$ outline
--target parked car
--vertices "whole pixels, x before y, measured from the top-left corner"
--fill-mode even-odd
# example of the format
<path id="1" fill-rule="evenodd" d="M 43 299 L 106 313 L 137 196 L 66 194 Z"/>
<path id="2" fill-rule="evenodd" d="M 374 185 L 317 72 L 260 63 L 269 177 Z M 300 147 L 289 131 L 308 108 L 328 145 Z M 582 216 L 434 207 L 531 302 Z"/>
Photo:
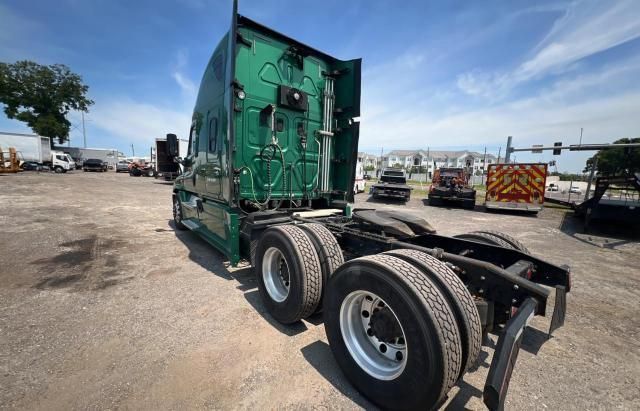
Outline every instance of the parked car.
<path id="1" fill-rule="evenodd" d="M 107 170 L 107 163 L 99 159 L 88 159 L 83 161 L 83 169 L 85 172 L 89 171 L 93 171 L 106 172 Z"/>
<path id="2" fill-rule="evenodd" d="M 129 162 L 125 161 L 119 161 L 116 165 L 116 173 L 123 172 L 129 172 Z"/>
<path id="3" fill-rule="evenodd" d="M 27 161 L 22 164 L 22 169 L 26 171 L 42 171 L 42 165 L 36 162 L 32 161 Z"/>
<path id="4" fill-rule="evenodd" d="M 570 193 L 575 194 L 582 194 L 582 190 L 581 192 L 580 188 L 576 187 L 571 187 L 569 191 Z"/>

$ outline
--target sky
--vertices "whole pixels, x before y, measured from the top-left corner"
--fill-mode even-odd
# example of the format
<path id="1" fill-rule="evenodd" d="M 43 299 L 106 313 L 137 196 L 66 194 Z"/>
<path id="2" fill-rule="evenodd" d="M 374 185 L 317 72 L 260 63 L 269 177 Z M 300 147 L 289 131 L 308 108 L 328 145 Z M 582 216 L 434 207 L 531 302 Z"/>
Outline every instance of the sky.
<path id="1" fill-rule="evenodd" d="M 640 0 L 578 1 L 440 1 L 328 0 L 317 2 L 302 0 L 239 0 L 240 13 L 340 59 L 363 58 L 360 150 L 376 154 L 394 149 L 468 149 L 504 155 L 507 136 L 512 135 L 515 148 L 560 141 L 569 144 L 583 143 L 607 143 L 623 137 L 640 137 Z M 137 156 L 147 154 L 155 138 L 173 132 L 184 138 L 187 133 L 201 75 L 214 48 L 230 26 L 232 0 L 121 1 L 117 0 L 5 0 L 0 3 L 0 62 L 28 59 L 43 64 L 63 63 L 82 76 L 95 103 L 85 117 L 87 147 L 117 148 L 130 156 L 132 143 Z M 556 156 L 545 154 L 515 153 L 517 161 L 557 161 L 558 171 L 581 172 L 590 152 L 571 152 Z M 80 113 L 71 113 L 71 146 L 83 146 Z M 0 113 L 0 131 L 31 132 L 24 124 L 8 119 Z"/>

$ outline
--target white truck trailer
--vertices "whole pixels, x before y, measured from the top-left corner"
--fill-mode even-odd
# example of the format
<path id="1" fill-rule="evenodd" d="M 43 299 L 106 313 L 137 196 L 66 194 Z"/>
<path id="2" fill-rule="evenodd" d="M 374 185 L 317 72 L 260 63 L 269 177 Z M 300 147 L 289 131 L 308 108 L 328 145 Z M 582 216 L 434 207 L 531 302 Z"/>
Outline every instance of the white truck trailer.
<path id="1" fill-rule="evenodd" d="M 57 173 L 63 173 L 75 169 L 75 162 L 69 155 L 61 151 L 51 150 L 50 139 L 46 137 L 30 134 L 0 132 L 0 147 L 15 147 L 21 165 L 25 162 L 35 162 L 39 164 L 48 166 Z"/>

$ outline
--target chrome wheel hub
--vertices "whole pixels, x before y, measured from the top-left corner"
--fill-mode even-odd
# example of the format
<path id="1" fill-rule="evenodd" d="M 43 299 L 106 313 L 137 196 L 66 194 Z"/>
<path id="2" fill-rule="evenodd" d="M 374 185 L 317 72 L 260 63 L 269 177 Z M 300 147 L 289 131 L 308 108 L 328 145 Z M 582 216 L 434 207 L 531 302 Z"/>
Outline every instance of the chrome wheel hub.
<path id="1" fill-rule="evenodd" d="M 266 250 L 263 258 L 262 267 L 263 282 L 264 282 L 266 291 L 273 300 L 277 302 L 283 302 L 288 296 L 290 288 L 290 277 L 288 265 L 281 251 L 275 247 L 271 247 Z"/>
<path id="2" fill-rule="evenodd" d="M 407 343 L 402 326 L 392 309 L 379 296 L 367 291 L 359 290 L 351 293 L 344 299 L 340 311 L 340 326 L 344 342 L 352 357 L 361 368 L 370 375 L 381 380 L 393 380 L 402 374 L 407 362 Z"/>

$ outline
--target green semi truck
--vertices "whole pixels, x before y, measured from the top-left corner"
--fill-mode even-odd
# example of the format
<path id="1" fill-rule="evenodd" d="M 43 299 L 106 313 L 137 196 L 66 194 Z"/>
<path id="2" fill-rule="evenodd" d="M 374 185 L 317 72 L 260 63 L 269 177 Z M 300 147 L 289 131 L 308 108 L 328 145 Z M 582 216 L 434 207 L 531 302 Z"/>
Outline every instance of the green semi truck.
<path id="1" fill-rule="evenodd" d="M 557 289 L 550 332 L 563 324 L 570 275 L 568 267 L 558 267 L 532 255 L 515 239 L 497 232 L 474 232 L 459 238 L 441 236 L 423 219 L 393 211 L 353 208 L 353 191 L 359 132 L 361 59 L 340 60 L 279 33 L 237 13 L 235 2 L 230 29 L 216 48 L 204 72 L 189 131 L 189 152 L 179 159 L 176 135 L 167 134 L 168 151 L 185 169 L 176 180 L 173 191 L 174 227 L 194 231 L 227 256 L 233 266 L 243 259 L 252 264 L 264 306 L 275 320 L 288 325 L 321 311 L 329 343 L 340 368 L 359 391 L 377 405 L 391 409 L 432 409 L 445 401 L 447 393 L 476 362 L 484 333 L 494 332 L 500 335 L 483 395 L 488 408 L 501 408 L 524 329 L 532 315 L 544 315 L 551 288 Z"/>

